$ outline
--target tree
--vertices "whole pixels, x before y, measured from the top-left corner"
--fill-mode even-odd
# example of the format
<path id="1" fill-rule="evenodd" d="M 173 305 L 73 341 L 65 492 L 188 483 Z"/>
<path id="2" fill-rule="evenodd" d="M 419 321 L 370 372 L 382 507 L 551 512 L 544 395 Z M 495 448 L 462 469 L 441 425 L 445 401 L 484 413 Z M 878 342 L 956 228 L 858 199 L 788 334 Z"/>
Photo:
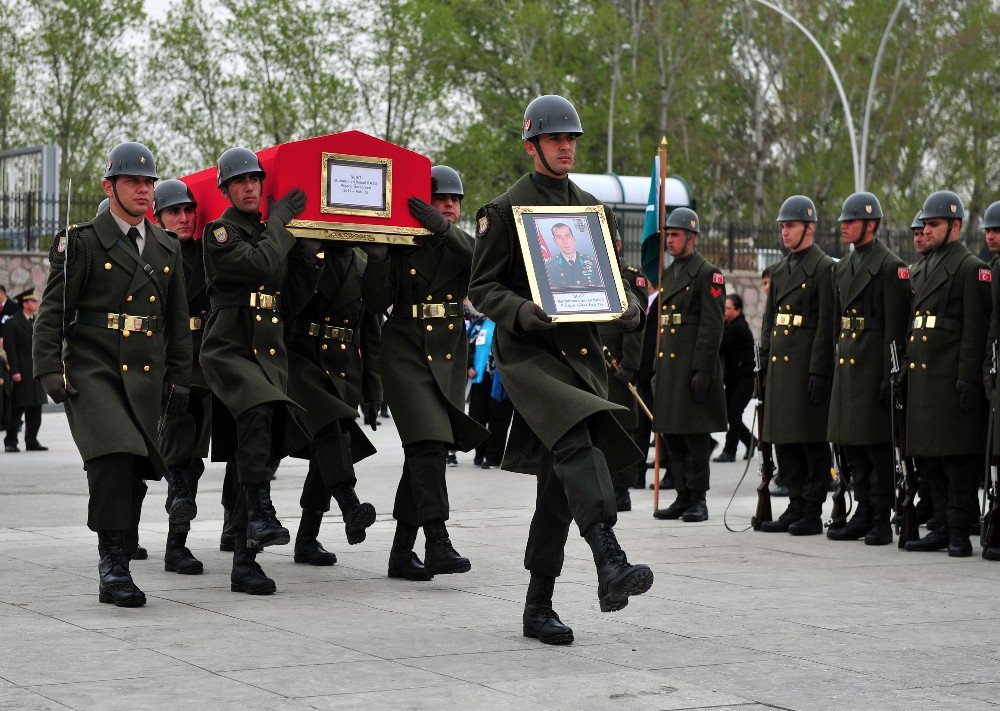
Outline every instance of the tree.
<path id="1" fill-rule="evenodd" d="M 25 8 L 21 0 L 5 0 L 6 4 L 3 12 L 0 16 L 0 54 L 4 59 L 0 64 L 0 150 L 12 148 L 20 143 L 22 135 L 22 125 L 26 118 L 25 109 L 23 60 L 25 56 L 25 40 L 17 31 L 24 23 Z"/>

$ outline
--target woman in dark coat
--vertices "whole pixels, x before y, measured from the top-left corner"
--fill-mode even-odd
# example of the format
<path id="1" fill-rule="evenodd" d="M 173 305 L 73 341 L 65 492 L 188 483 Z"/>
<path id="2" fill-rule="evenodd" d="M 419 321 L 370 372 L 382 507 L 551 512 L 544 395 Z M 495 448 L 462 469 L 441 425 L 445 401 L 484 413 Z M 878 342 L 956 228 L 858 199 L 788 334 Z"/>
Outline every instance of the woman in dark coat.
<path id="1" fill-rule="evenodd" d="M 723 450 L 713 461 L 718 462 L 734 462 L 739 441 L 745 445 L 748 459 L 752 449 L 752 434 L 742 420 L 742 415 L 752 396 L 754 383 L 754 339 L 743 312 L 743 300 L 738 294 L 727 295 L 724 314 L 725 323 L 720 352 L 724 370 L 723 378 L 727 409 L 728 429 Z"/>

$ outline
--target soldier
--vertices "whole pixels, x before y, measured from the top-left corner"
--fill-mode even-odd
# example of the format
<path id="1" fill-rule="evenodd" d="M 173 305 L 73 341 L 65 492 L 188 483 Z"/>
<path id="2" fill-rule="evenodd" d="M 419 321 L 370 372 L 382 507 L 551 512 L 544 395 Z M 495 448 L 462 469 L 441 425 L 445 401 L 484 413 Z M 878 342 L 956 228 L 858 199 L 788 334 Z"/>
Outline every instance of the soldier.
<path id="1" fill-rule="evenodd" d="M 836 356 L 828 431 L 829 441 L 840 447 L 850 469 L 856 506 L 854 514 L 845 527 L 828 529 L 827 537 L 832 540 L 857 540 L 863 537 L 866 545 L 885 545 L 892 542 L 891 513 L 894 506 L 895 483 L 891 420 L 890 369 L 890 345 L 895 342 L 902 351 L 909 318 L 910 298 L 909 271 L 905 263 L 876 237 L 883 215 L 879 200 L 871 193 L 859 191 L 846 199 L 839 219 L 844 242 L 853 246 L 853 251 L 834 266 L 835 317 L 839 320 L 839 336 L 836 341 Z"/>
<path id="2" fill-rule="evenodd" d="M 196 498 L 199 481 L 205 468 L 203 459 L 208 456 L 211 418 L 211 394 L 199 363 L 203 329 L 210 306 L 207 294 L 204 274 L 203 241 L 194 239 L 197 216 L 197 204 L 188 186 L 179 180 L 171 179 L 159 183 L 154 190 L 153 211 L 157 223 L 178 240 L 182 259 L 193 352 L 190 399 L 186 413 L 165 417 L 160 435 L 160 448 L 167 466 L 165 476 L 168 486 L 165 507 L 168 514 L 169 526 L 164 557 L 164 570 L 181 574 L 202 574 L 203 566 L 185 545 L 191 521 L 197 515 Z"/>
<path id="3" fill-rule="evenodd" d="M 270 498 L 269 481 L 281 458 L 303 446 L 308 439 L 291 412 L 299 407 L 286 394 L 288 370 L 281 311 L 282 302 L 301 303 L 314 291 L 323 267 L 317 240 L 295 239 L 285 226 L 305 207 L 305 196 L 297 187 L 269 207 L 267 223 L 261 223 L 259 209 L 265 176 L 255 153 L 239 147 L 226 150 L 218 161 L 218 187 L 231 203 L 220 218 L 205 225 L 204 252 L 210 310 L 202 342 L 201 365 L 215 401 L 212 406 L 213 461 L 235 462 L 238 484 L 231 518 L 234 531 L 234 555 L 230 589 L 252 595 L 273 593 L 277 587 L 254 560 L 264 546 L 288 544 L 290 535 L 279 521 Z"/>
<path id="4" fill-rule="evenodd" d="M 49 255 L 51 270 L 35 325 L 33 355 L 35 374 L 50 398 L 65 405 L 70 428 L 84 462 L 89 488 L 88 527 L 99 535 L 99 601 L 125 607 L 145 605 L 145 596 L 130 576 L 125 532 L 134 531 L 145 488 L 142 478 L 161 478 L 167 469 L 157 445 L 157 422 L 163 407 L 170 416 L 186 410 L 190 378 L 191 338 L 188 327 L 181 254 L 177 242 L 144 217 L 153 200 L 153 188 L 157 175 L 153 155 L 140 143 L 121 143 L 111 151 L 102 186 L 112 205 L 88 223 L 73 226 L 56 237 Z"/>
<path id="5" fill-rule="evenodd" d="M 991 451 L 987 453 L 990 458 L 1000 456 L 1000 422 L 997 415 L 995 375 L 991 372 L 995 366 L 1000 367 L 1000 364 L 993 363 L 993 350 L 1000 335 L 1000 200 L 991 204 L 984 213 L 982 224 L 985 234 L 986 246 L 993 256 L 990 266 L 992 272 L 991 299 L 992 308 L 988 338 L 989 349 L 987 353 L 984 380 L 986 395 L 989 405 L 993 410 L 993 428 L 991 435 Z M 983 552 L 983 557 L 989 560 L 1000 560 L 1000 547 L 987 547 Z"/>
<path id="6" fill-rule="evenodd" d="M 775 520 L 763 523 L 760 530 L 766 532 L 787 532 L 793 535 L 813 535 L 822 533 L 821 512 L 830 480 L 831 456 L 827 435 L 829 402 L 834 360 L 833 337 L 834 328 L 832 270 L 834 261 L 813 243 L 817 222 L 815 205 L 808 197 L 797 195 L 784 200 L 778 215 L 784 247 L 791 252 L 771 269 L 772 282 L 766 302 L 760 344 L 762 367 L 767 367 L 763 430 L 761 439 L 774 445 L 782 482 L 789 492 L 789 507 Z"/>
<path id="7" fill-rule="evenodd" d="M 573 642 L 573 630 L 562 623 L 551 605 L 555 580 L 561 572 L 569 526 L 574 521 L 592 550 L 598 575 L 598 595 L 601 611 L 618 611 L 628 604 L 628 597 L 649 591 L 654 577 L 646 565 L 630 565 L 613 532 L 617 514 L 611 475 L 634 465 L 641 454 L 613 415 L 622 408 L 608 401 L 606 369 L 596 325 L 582 321 L 555 325 L 541 307 L 530 300 L 530 287 L 515 228 L 512 205 L 543 206 L 600 205 L 597 200 L 567 179 L 575 159 L 577 137 L 583 133 L 575 107 L 562 96 L 548 95 L 535 98 L 526 109 L 522 131 L 523 147 L 533 159 L 535 169 L 478 211 L 476 248 L 470 293 L 474 306 L 496 322 L 494 353 L 496 364 L 516 410 L 501 468 L 537 475 L 537 500 L 525 551 L 525 568 L 531 572 L 523 618 L 523 635 L 548 644 L 567 644 Z M 642 311 L 631 296 L 627 310 L 615 322 L 628 333 L 643 327 Z M 603 206 L 609 225 L 615 224 L 611 209 Z"/>
<path id="8" fill-rule="evenodd" d="M 32 287 L 14 297 L 22 309 L 7 320 L 3 327 L 3 340 L 8 359 L 13 384 L 11 409 L 4 443 L 6 452 L 18 452 L 18 427 L 23 414 L 25 426 L 25 451 L 48 451 L 47 447 L 40 444 L 37 438 L 42 418 L 42 405 L 48 401 L 41 384 L 34 380 L 31 355 L 34 321 L 39 305 Z"/>
<path id="9" fill-rule="evenodd" d="M 950 190 L 932 193 L 925 202 L 920 216 L 924 223 L 923 237 L 930 252 L 924 268 L 912 279 L 914 291 L 913 305 L 915 316 L 911 326 L 908 347 L 909 368 L 902 376 L 908 395 L 907 424 L 907 453 L 916 459 L 920 476 L 928 479 L 935 513 L 945 511 L 947 526 L 931 529 L 923 538 L 905 543 L 908 551 L 929 551 L 947 548 L 950 557 L 971 556 L 970 527 L 979 520 L 978 483 L 986 441 L 987 404 L 981 383 L 991 305 L 990 294 L 992 271 L 959 241 L 965 210 L 960 198 Z"/>
<path id="10" fill-rule="evenodd" d="M 546 261 L 545 266 L 550 287 L 554 289 L 597 286 L 602 286 L 600 275 L 593 257 L 577 251 L 576 237 L 569 226 L 563 223 L 558 223 L 550 230 L 554 241 L 560 253 Z"/>
<path id="11" fill-rule="evenodd" d="M 463 302 L 467 294 L 474 240 L 457 226 L 464 190 L 457 172 L 446 166 L 432 167 L 432 204 L 415 197 L 409 198 L 409 211 L 431 233 L 418 246 L 393 248 L 390 252 L 390 274 L 380 293 L 379 311 L 392 307 L 382 331 L 383 348 L 393 357 L 382 362 L 381 373 L 385 391 L 404 449 L 404 464 L 394 503 L 395 535 L 388 563 L 388 577 L 419 581 L 429 580 L 436 574 L 464 573 L 471 569 L 471 562 L 454 550 L 446 526 L 450 510 L 445 477 L 448 449 L 455 448 L 468 452 L 489 435 L 486 430 L 464 413 L 467 354 Z M 422 563 L 413 549 L 419 527 L 425 534 L 425 558 Z"/>
<path id="12" fill-rule="evenodd" d="M 725 286 L 723 273 L 695 250 L 695 239 L 700 232 L 698 214 L 687 208 L 675 208 L 667 218 L 664 226 L 667 252 L 674 259 L 664 273 L 658 307 L 660 338 L 656 373 L 654 431 L 664 434 L 669 462 L 677 497 L 668 507 L 654 512 L 654 517 L 663 520 L 681 519 L 686 522 L 701 522 L 709 518 L 705 497 L 710 485 L 711 432 L 727 430 L 727 416 L 722 371 L 719 353 L 724 327 Z"/>

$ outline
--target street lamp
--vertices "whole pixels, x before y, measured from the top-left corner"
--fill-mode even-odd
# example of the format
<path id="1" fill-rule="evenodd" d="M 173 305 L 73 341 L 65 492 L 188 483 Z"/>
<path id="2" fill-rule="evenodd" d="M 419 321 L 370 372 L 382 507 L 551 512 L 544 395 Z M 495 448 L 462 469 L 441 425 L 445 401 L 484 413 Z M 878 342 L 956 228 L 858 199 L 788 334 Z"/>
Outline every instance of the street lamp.
<path id="1" fill-rule="evenodd" d="M 614 116 L 616 86 L 620 81 L 620 61 L 622 53 L 631 49 L 630 43 L 622 43 L 615 50 L 612 56 L 612 68 L 610 88 L 610 95 L 608 125 L 607 162 L 606 173 L 612 173 Z"/>

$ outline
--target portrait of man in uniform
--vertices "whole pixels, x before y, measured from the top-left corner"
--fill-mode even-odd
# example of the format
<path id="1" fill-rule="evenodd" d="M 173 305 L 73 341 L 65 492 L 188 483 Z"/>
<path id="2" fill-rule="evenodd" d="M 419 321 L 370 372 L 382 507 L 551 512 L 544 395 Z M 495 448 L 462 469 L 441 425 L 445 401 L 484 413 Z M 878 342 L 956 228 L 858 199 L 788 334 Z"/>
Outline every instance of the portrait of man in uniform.
<path id="1" fill-rule="evenodd" d="M 578 239 L 572 228 L 564 222 L 557 222 L 549 228 L 557 250 L 556 254 L 545 262 L 545 266 L 549 284 L 552 289 L 583 287 L 603 287 L 604 283 L 599 265 L 593 254 L 593 241 L 585 233 L 583 243 L 585 251 L 578 251 Z"/>

